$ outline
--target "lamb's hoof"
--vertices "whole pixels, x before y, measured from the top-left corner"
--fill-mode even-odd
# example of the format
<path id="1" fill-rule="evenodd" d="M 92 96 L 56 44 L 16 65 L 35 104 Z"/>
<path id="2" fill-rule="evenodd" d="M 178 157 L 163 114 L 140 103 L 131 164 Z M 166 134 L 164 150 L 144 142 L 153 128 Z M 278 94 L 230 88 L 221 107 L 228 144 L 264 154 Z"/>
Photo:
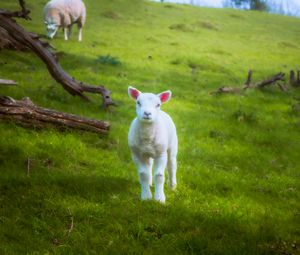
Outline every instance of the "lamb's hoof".
<path id="1" fill-rule="evenodd" d="M 151 200 L 152 198 L 152 196 L 151 191 L 142 191 L 141 196 L 141 200 L 145 201 L 146 200 Z"/>
<path id="2" fill-rule="evenodd" d="M 164 194 L 157 194 L 159 195 L 155 195 L 155 200 L 159 202 L 164 204 L 166 199 Z"/>
<path id="3" fill-rule="evenodd" d="M 176 190 L 177 184 L 175 183 L 171 183 L 170 182 L 169 187 L 172 191 Z"/>

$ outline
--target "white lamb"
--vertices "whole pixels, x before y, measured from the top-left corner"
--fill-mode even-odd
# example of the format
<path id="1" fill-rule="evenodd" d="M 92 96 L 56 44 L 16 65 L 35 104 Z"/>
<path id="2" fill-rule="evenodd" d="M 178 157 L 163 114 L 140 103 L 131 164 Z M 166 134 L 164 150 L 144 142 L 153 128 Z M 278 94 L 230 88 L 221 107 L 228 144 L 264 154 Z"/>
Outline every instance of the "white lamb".
<path id="1" fill-rule="evenodd" d="M 152 198 L 152 194 L 150 188 L 152 184 L 152 166 L 154 161 L 155 200 L 165 203 L 164 184 L 164 173 L 166 166 L 168 167 L 169 187 L 174 190 L 177 184 L 176 179 L 176 174 L 177 162 L 176 158 L 178 149 L 178 142 L 176 128 L 170 116 L 160 109 L 161 104 L 167 102 L 171 97 L 171 91 L 166 91 L 157 95 L 150 93 L 142 93 L 138 90 L 132 87 L 128 87 L 128 95 L 136 101 L 136 110 L 137 116 L 131 124 L 128 136 L 128 142 L 132 153 L 132 157 L 137 167 L 141 186 L 141 200 L 147 200 Z"/>
<path id="2" fill-rule="evenodd" d="M 84 3 L 80 0 L 52 0 L 47 3 L 44 9 L 44 19 L 46 26 L 47 33 L 48 37 L 52 39 L 61 26 L 64 30 L 64 36 L 66 41 L 70 37 L 72 25 L 76 22 L 78 27 L 79 33 L 78 40 L 81 41 L 82 39 L 82 29 L 84 25 L 86 18 L 86 9 Z"/>

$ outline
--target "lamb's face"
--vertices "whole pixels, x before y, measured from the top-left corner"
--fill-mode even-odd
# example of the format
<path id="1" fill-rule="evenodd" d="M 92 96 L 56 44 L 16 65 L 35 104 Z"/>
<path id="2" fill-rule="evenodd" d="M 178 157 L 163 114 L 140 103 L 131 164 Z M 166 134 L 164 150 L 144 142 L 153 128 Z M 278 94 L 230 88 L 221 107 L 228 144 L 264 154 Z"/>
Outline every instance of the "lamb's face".
<path id="1" fill-rule="evenodd" d="M 160 110 L 161 102 L 159 97 L 151 93 L 141 93 L 138 97 L 136 101 L 136 110 L 137 116 L 140 121 L 147 122 L 151 122 L 155 121 Z"/>
<path id="2" fill-rule="evenodd" d="M 150 93 L 142 93 L 136 89 L 132 87 L 129 87 L 128 90 L 129 96 L 135 100 L 136 100 L 136 109 L 137 117 L 140 121 L 145 122 L 151 123 L 155 121 L 160 111 L 160 108 L 161 104 L 166 102 L 170 99 L 171 95 L 171 91 L 169 91 L 163 92 L 157 95 Z"/>
<path id="3" fill-rule="evenodd" d="M 52 39 L 53 39 L 54 36 L 58 29 L 58 27 L 55 23 L 51 22 L 49 22 L 45 21 L 46 28 L 47 34 L 48 37 Z"/>

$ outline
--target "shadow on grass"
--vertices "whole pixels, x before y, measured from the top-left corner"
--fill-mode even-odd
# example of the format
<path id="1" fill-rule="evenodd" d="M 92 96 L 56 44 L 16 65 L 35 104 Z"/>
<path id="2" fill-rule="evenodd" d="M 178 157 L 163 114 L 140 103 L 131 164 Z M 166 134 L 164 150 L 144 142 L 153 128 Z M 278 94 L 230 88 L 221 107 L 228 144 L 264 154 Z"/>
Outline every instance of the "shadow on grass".
<path id="1" fill-rule="evenodd" d="M 72 174 L 73 173 L 66 174 L 58 173 L 50 174 L 46 172 L 38 174 L 32 174 L 32 176 L 26 176 L 22 175 L 17 177 L 14 173 L 12 178 L 8 172 L 5 177 L 2 170 L 1 185 L 1 193 L 6 199 L 2 206 L 11 206 L 10 201 L 14 200 L 14 204 L 18 201 L 18 207 L 22 207 L 22 203 L 26 209 L 27 199 L 30 199 L 32 204 L 39 199 L 42 199 L 39 203 L 43 204 L 43 200 L 47 198 L 50 194 L 56 201 L 67 198 L 73 200 L 73 199 L 84 200 L 88 202 L 102 202 L 108 200 L 112 194 L 126 194 L 131 186 L 131 182 L 122 178 L 98 175 Z"/>
<path id="2" fill-rule="evenodd" d="M 190 210 L 184 205 L 184 201 L 178 200 L 174 205 L 163 206 L 154 202 L 137 202 L 129 205 L 127 200 L 110 206 L 106 214 L 102 215 L 101 219 L 96 219 L 97 211 L 81 208 L 77 213 L 81 215 L 93 215 L 93 221 L 88 232 L 84 232 L 87 242 L 80 246 L 73 241 L 71 250 L 88 250 L 93 243 L 92 238 L 97 241 L 97 247 L 105 254 L 119 254 L 121 250 L 123 254 L 153 254 L 157 252 L 164 254 L 266 254 L 274 249 L 276 251 L 274 244 L 278 242 L 278 238 L 276 234 L 276 228 L 269 219 L 258 219 L 255 225 L 250 225 L 248 221 L 242 219 L 237 215 L 225 215 L 216 210 L 207 213 Z M 285 251 L 291 251 L 293 246 L 289 246 Z M 84 222 L 78 222 L 79 226 Z"/>

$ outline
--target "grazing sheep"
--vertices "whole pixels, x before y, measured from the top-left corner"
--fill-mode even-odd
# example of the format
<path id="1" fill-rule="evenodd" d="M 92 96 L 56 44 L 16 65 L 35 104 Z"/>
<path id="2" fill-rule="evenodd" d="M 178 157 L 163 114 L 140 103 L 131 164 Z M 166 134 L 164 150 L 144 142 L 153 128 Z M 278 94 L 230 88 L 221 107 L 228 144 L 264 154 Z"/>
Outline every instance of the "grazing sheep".
<path id="1" fill-rule="evenodd" d="M 46 25 L 47 33 L 48 37 L 52 39 L 56 33 L 60 26 L 64 29 L 64 36 L 66 41 L 70 37 L 72 25 L 77 22 L 79 33 L 78 40 L 81 41 L 82 39 L 82 29 L 84 25 L 86 18 L 86 9 L 84 3 L 80 0 L 52 0 L 47 3 L 44 9 L 44 20 Z"/>
<path id="2" fill-rule="evenodd" d="M 149 186 L 152 185 L 152 166 L 154 162 L 154 170 L 155 192 L 154 199 L 163 203 L 165 202 L 164 185 L 164 171 L 167 165 L 168 170 L 169 184 L 170 188 L 175 189 L 177 183 L 176 180 L 176 173 L 177 163 L 176 159 L 178 147 L 178 142 L 176 128 L 170 116 L 160 109 L 161 104 L 167 102 L 171 97 L 171 91 L 166 91 L 157 95 L 150 93 L 142 93 L 138 90 L 132 87 L 128 87 L 128 95 L 136 101 L 136 110 L 137 116 L 131 124 L 128 136 L 128 142 L 132 153 L 132 157 L 137 167 L 141 186 L 141 200 L 147 200 L 152 198 L 152 194 Z"/>

